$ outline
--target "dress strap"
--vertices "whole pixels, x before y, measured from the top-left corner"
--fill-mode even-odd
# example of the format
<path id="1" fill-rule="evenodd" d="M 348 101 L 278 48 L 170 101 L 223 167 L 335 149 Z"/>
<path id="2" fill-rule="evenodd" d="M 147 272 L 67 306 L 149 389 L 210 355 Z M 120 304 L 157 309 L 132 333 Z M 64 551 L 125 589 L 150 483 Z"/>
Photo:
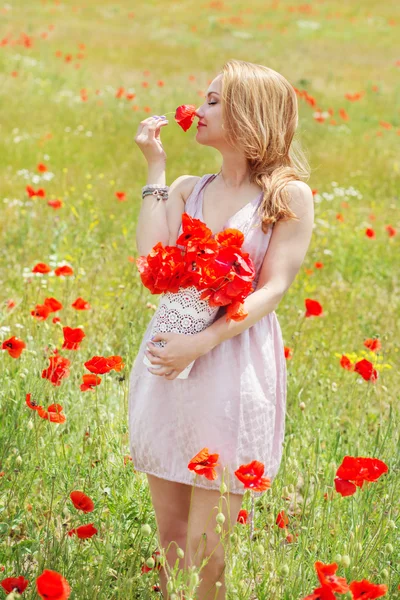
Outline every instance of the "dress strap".
<path id="1" fill-rule="evenodd" d="M 213 174 L 205 174 L 198 180 L 193 189 L 191 193 L 186 200 L 185 208 L 185 212 L 189 214 L 194 215 L 198 209 L 199 199 L 203 188 L 211 178 L 216 176 Z"/>

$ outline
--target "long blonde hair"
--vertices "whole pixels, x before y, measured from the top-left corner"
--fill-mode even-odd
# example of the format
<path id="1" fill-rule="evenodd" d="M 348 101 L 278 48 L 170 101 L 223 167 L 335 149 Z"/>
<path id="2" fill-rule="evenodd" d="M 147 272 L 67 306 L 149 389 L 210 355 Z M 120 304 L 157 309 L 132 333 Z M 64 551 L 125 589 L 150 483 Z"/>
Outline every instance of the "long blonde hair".
<path id="1" fill-rule="evenodd" d="M 292 85 L 279 73 L 268 67 L 240 60 L 232 59 L 225 63 L 222 69 L 222 115 L 223 127 L 228 143 L 243 150 L 251 171 L 250 178 L 251 183 L 257 183 L 264 191 L 260 209 L 263 233 L 267 233 L 269 226 L 280 220 L 298 219 L 289 206 L 289 196 L 285 186 L 290 181 L 308 179 L 310 175 L 310 165 L 297 139 L 292 142 L 298 123 L 298 106 L 296 93 Z"/>

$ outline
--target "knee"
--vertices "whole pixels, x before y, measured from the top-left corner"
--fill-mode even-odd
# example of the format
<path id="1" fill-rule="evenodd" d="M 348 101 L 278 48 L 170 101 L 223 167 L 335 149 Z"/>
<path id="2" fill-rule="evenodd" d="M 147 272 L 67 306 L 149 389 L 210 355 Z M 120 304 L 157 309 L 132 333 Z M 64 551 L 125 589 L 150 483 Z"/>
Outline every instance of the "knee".
<path id="1" fill-rule="evenodd" d="M 167 551 L 168 545 L 169 547 L 168 552 L 176 552 L 177 546 L 185 550 L 187 535 L 187 531 L 183 528 L 179 528 L 177 529 L 168 529 L 161 531 L 159 536 L 162 547 Z"/>
<path id="2" fill-rule="evenodd" d="M 191 563 L 200 568 L 203 563 L 207 571 L 215 573 L 217 575 L 221 573 L 225 567 L 225 550 L 220 537 L 213 532 L 203 532 L 203 533 L 191 536 L 188 544 L 190 555 Z"/>

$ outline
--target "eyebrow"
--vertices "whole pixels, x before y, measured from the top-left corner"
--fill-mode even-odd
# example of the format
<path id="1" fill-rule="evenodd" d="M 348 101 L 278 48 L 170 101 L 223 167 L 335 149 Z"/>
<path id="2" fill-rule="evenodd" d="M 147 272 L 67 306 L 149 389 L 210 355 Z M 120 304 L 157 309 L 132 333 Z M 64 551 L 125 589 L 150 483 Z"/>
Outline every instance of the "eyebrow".
<path id="1" fill-rule="evenodd" d="M 219 93 L 214 91 L 211 91 L 207 93 L 207 97 L 214 93 L 215 94 L 219 95 Z"/>

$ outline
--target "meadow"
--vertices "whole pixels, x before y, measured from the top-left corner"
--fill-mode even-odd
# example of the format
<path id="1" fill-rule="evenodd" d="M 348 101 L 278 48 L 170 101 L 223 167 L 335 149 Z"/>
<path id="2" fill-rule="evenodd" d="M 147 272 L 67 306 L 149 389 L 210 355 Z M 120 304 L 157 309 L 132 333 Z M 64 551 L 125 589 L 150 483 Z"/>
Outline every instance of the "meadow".
<path id="1" fill-rule="evenodd" d="M 145 474 L 136 471 L 128 453 L 128 376 L 145 330 L 160 300 L 142 285 L 136 265 L 136 223 L 148 167 L 134 140 L 140 121 L 154 114 L 170 117 L 161 135 L 167 155 L 167 185 L 182 174 L 218 173 L 221 165 L 218 152 L 196 143 L 194 127 L 184 132 L 173 119 L 176 106 L 202 103 L 207 86 L 228 59 L 235 58 L 263 64 L 280 72 L 295 86 L 299 105 L 298 141 L 306 151 L 312 170 L 309 182 L 315 200 L 315 228 L 308 254 L 296 279 L 276 310 L 284 336 L 288 376 L 288 393 L 284 452 L 280 470 L 271 488 L 255 501 L 254 518 L 250 523 L 251 491 L 245 491 L 242 515 L 230 537 L 231 551 L 227 577 L 229 599 L 299 600 L 319 597 L 316 563 L 336 564 L 336 577 L 371 582 L 370 592 L 337 590 L 328 598 L 400 598 L 400 451 L 399 364 L 400 284 L 399 279 L 400 183 L 400 14 L 397 2 L 270 1 L 200 2 L 37 1 L 9 0 L 0 5 L 0 234 L 0 581 L 17 577 L 23 598 L 98 600 L 146 599 L 161 597 L 157 564 L 156 522 Z M 376 459 L 386 471 L 363 482 L 342 475 L 342 488 L 337 484 L 338 470 L 346 456 Z M 116 357 L 97 386 L 95 374 L 84 365 L 96 357 Z M 44 596 L 46 569 L 59 574 L 60 593 Z M 188 581 L 184 572 L 171 572 L 171 598 L 177 598 Z M 74 504 L 70 493 L 83 490 L 94 504 Z M 312 299 L 322 307 L 318 314 L 306 317 L 306 301 Z M 196 576 L 192 574 L 186 597 L 195 598 Z M 14 599 L 20 596 L 2 586 L 0 594 Z M 51 365 L 59 364 L 58 378 L 52 380 Z"/>

